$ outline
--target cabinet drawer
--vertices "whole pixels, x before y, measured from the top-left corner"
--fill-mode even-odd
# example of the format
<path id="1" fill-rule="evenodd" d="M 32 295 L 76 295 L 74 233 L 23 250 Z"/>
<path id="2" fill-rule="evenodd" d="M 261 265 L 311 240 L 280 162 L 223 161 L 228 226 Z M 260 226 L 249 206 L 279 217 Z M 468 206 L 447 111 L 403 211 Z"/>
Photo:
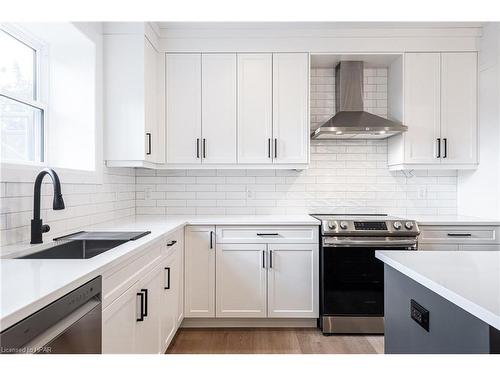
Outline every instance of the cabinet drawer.
<path id="1" fill-rule="evenodd" d="M 243 227 L 229 226 L 216 228 L 216 239 L 217 243 L 318 243 L 318 227 L 314 226 L 279 226 L 251 227 L 247 226 Z"/>
<path id="2" fill-rule="evenodd" d="M 159 260 L 161 256 L 161 247 L 157 241 L 156 243 L 140 252 L 139 256 L 131 259 L 128 259 L 111 270 L 103 274 L 102 290 L 103 300 L 103 308 L 110 304 L 114 300 L 124 292 L 134 283 L 138 281 L 141 275 L 141 271 L 153 263 Z"/>
<path id="3" fill-rule="evenodd" d="M 494 226 L 473 226 L 475 227 L 467 226 L 420 226 L 421 232 L 419 239 L 419 243 L 468 243 L 500 243 L 499 236 L 499 228 Z"/>

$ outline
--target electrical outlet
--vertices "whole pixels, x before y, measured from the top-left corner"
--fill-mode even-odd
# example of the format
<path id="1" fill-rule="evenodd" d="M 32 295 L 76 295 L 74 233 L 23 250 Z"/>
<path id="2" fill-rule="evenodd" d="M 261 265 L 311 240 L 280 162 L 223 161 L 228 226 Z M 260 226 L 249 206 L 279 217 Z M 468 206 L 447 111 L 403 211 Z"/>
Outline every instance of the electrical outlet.
<path id="1" fill-rule="evenodd" d="M 425 186 L 419 186 L 418 189 L 418 198 L 421 199 L 426 199 L 427 195 L 427 187 Z"/>
<path id="2" fill-rule="evenodd" d="M 246 191 L 246 195 L 248 199 L 254 199 L 255 195 L 254 190 L 251 189 L 247 187 Z"/>
<path id="3" fill-rule="evenodd" d="M 146 187 L 145 190 L 145 199 L 151 199 L 152 188 L 150 187 Z"/>

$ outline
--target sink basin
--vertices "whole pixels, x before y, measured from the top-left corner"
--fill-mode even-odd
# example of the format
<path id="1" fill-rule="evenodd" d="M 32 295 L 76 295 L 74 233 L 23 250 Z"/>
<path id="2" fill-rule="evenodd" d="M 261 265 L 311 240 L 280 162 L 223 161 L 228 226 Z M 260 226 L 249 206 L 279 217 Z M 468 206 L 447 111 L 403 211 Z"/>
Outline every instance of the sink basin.
<path id="1" fill-rule="evenodd" d="M 17 259 L 88 259 L 103 253 L 120 245 L 129 241 L 127 240 L 73 240 L 75 241 L 66 242 L 35 253 L 20 257 Z"/>

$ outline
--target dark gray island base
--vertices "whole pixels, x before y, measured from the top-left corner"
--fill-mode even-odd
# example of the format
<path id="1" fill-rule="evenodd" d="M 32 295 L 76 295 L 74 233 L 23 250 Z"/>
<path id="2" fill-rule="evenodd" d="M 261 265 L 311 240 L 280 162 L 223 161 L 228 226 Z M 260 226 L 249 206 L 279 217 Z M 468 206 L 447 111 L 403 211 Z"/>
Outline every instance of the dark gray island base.
<path id="1" fill-rule="evenodd" d="M 486 323 L 386 264 L 385 265 L 384 297 L 385 319 L 385 354 L 500 354 L 500 331 Z"/>

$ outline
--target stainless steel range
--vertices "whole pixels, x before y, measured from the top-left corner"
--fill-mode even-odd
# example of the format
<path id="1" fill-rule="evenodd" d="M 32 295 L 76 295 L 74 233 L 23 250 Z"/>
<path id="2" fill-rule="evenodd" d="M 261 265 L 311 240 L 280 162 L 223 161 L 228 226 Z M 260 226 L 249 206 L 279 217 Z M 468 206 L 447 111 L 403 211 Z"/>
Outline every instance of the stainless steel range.
<path id="1" fill-rule="evenodd" d="M 378 334 L 384 331 L 383 321 L 384 311 L 384 271 L 382 262 L 375 258 L 375 250 L 417 250 L 418 244 L 417 239 L 420 232 L 415 221 L 402 219 L 385 215 L 311 215 L 321 220 L 320 237 L 320 314 L 319 325 L 324 334 L 341 333 L 357 334 L 366 333 Z"/>

